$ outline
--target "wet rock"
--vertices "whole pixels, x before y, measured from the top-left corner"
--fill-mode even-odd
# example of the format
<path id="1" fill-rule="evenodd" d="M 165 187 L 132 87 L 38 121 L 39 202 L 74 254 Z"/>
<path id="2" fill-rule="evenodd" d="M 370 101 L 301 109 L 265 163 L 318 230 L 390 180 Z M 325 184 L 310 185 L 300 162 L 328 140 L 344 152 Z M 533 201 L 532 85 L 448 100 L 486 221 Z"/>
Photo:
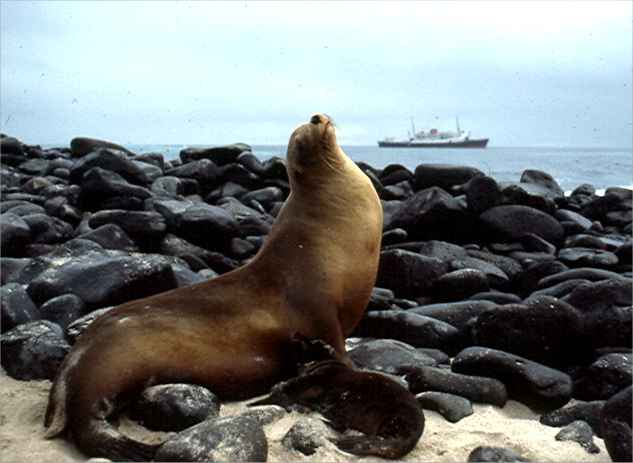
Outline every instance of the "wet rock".
<path id="1" fill-rule="evenodd" d="M 86 315 L 77 319 L 73 322 L 68 325 L 66 329 L 66 336 L 70 343 L 74 344 L 78 338 L 97 318 L 115 308 L 116 307 L 105 307 L 101 309 L 95 310 Z"/>
<path id="2" fill-rule="evenodd" d="M 21 202 L 22 204 L 12 207 L 5 212 L 16 215 L 22 217 L 27 215 L 36 214 L 40 214 L 45 213 L 45 209 L 42 206 L 26 202 Z"/>
<path id="3" fill-rule="evenodd" d="M 474 301 L 478 300 L 489 301 L 499 305 L 503 305 L 507 304 L 518 303 L 522 301 L 520 297 L 514 294 L 510 293 L 506 293 L 498 291 L 488 291 L 474 294 L 468 299 Z"/>
<path id="4" fill-rule="evenodd" d="M 74 231 L 71 225 L 55 217 L 51 217 L 45 214 L 33 214 L 22 217 L 28 225 L 30 229 L 33 243 L 42 244 L 54 244 L 64 242 L 72 238 Z"/>
<path id="5" fill-rule="evenodd" d="M 316 425 L 311 421 L 303 419 L 296 422 L 287 432 L 282 439 L 282 445 L 291 450 L 295 450 L 307 456 L 314 454 L 318 448 L 323 446 L 326 444 L 326 440 L 323 434 L 323 430 L 316 427 Z"/>
<path id="6" fill-rule="evenodd" d="M 163 175 L 163 170 L 160 168 L 152 164 L 153 163 L 141 162 L 136 158 L 131 161 L 142 171 L 143 171 L 148 179 L 148 183 L 152 183 Z"/>
<path id="7" fill-rule="evenodd" d="M 592 281 L 597 281 L 611 279 L 619 280 L 623 278 L 617 273 L 610 271 L 601 269 L 589 268 L 577 268 L 575 269 L 558 271 L 542 277 L 538 282 L 537 286 L 539 289 L 555 285 L 564 281 L 574 279 L 584 279 Z"/>
<path id="8" fill-rule="evenodd" d="M 437 259 L 424 256 L 412 252 L 396 249 L 381 252 L 376 285 L 393 290 L 398 296 L 407 298 L 425 295 L 436 280 L 448 271 L 448 264 Z"/>
<path id="9" fill-rule="evenodd" d="M 402 203 L 391 219 L 390 228 L 404 228 L 412 239 L 441 239 L 449 241 L 462 242 L 468 239 L 466 231 L 471 229 L 471 217 L 463 206 L 447 192 L 437 187 L 431 187 L 419 191 Z"/>
<path id="10" fill-rule="evenodd" d="M 602 411 L 606 401 L 592 401 L 586 402 L 577 400 L 574 404 L 569 404 L 564 407 L 541 416 L 539 420 L 541 424 L 554 427 L 561 427 L 570 424 L 575 421 L 580 420 L 589 424 L 594 432 L 598 437 L 602 437 L 601 418 Z"/>
<path id="11" fill-rule="evenodd" d="M 404 311 L 396 311 L 391 310 L 387 311 L 367 312 L 354 331 L 354 336 L 393 339 L 404 342 L 415 347 L 437 348 L 450 353 L 456 349 L 460 341 L 459 331 L 451 325 L 436 319 Z"/>
<path id="12" fill-rule="evenodd" d="M 164 176 L 154 180 L 151 186 L 151 192 L 158 197 L 179 198 L 186 193 L 183 180 L 177 177 L 171 176 Z"/>
<path id="13" fill-rule="evenodd" d="M 590 283 L 590 281 L 585 279 L 570 279 L 572 280 L 567 280 L 552 286 L 539 290 L 533 292 L 530 296 L 547 296 L 559 298 L 563 298 L 573 291 L 576 287 L 582 284 Z"/>
<path id="14" fill-rule="evenodd" d="M 32 240 L 32 233 L 28 224 L 20 217 L 14 214 L 9 213 L 0 214 L 0 227 L 2 231 L 2 240 L 0 240 L 0 252 L 2 256 L 13 257 L 24 255 L 24 249 Z"/>
<path id="15" fill-rule="evenodd" d="M 230 243 L 229 250 L 230 255 L 238 259 L 244 259 L 254 254 L 257 250 L 256 246 L 248 241 L 240 238 L 233 238 Z"/>
<path id="16" fill-rule="evenodd" d="M 508 205 L 504 206 L 498 206 L 488 210 L 479 216 L 479 220 L 484 232 L 488 234 L 492 240 L 496 239 L 514 241 L 519 239 L 529 231 L 551 243 L 556 244 L 561 243 L 564 235 L 562 227 L 558 221 L 548 214 L 536 209 L 530 207 L 518 205 Z"/>
<path id="17" fill-rule="evenodd" d="M 408 235 L 406 231 L 397 227 L 396 229 L 390 230 L 384 233 L 382 237 L 382 245 L 383 247 L 400 243 L 407 241 Z"/>
<path id="18" fill-rule="evenodd" d="M 74 226 L 75 226 L 81 221 L 81 213 L 77 208 L 70 204 L 69 198 L 62 196 L 56 196 L 47 200 L 44 205 L 45 211 L 48 215 L 58 218 Z"/>
<path id="19" fill-rule="evenodd" d="M 132 154 L 129 150 L 122 146 L 108 141 L 84 137 L 76 137 L 71 140 L 70 145 L 71 152 L 73 157 L 82 157 L 102 148 L 106 148 Z"/>
<path id="20" fill-rule="evenodd" d="M 245 205 L 249 205 L 249 201 L 255 200 L 263 206 L 266 210 L 270 210 L 274 203 L 278 201 L 283 201 L 284 197 L 283 193 L 281 189 L 276 187 L 268 187 L 261 189 L 252 191 L 245 194 L 240 198 Z"/>
<path id="21" fill-rule="evenodd" d="M 566 365 L 569 361 L 583 355 L 588 355 L 582 341 L 583 328 L 581 315 L 570 305 L 550 296 L 537 296 L 526 300 L 524 304 L 508 304 L 481 313 L 477 318 L 472 329 L 475 345 L 492 348 L 524 357 L 548 365 Z"/>
<path id="22" fill-rule="evenodd" d="M 485 375 L 499 380 L 506 386 L 509 398 L 519 401 L 537 410 L 553 410 L 559 408 L 568 402 L 572 393 L 572 379 L 566 374 L 524 358 L 502 351 L 480 347 L 469 347 L 462 351 L 453 359 L 452 368 L 454 372 L 470 375 Z"/>
<path id="23" fill-rule="evenodd" d="M 131 238 L 140 246 L 152 247 L 154 243 L 158 242 L 166 233 L 167 227 L 165 220 L 162 215 L 156 212 L 117 210 L 102 210 L 92 215 L 89 220 L 90 227 L 95 228 L 108 224 L 113 224 L 117 225 Z"/>
<path id="24" fill-rule="evenodd" d="M 264 405 L 251 408 L 240 414 L 240 416 L 252 418 L 256 419 L 261 426 L 266 426 L 279 420 L 287 414 L 286 410 L 280 406 L 276 405 Z"/>
<path id="25" fill-rule="evenodd" d="M 237 223 L 240 230 L 243 235 L 257 236 L 266 235 L 269 233 L 273 222 L 273 218 L 267 214 L 258 211 L 250 207 L 246 206 L 239 201 L 233 198 L 224 198 L 216 204 L 231 215 Z"/>
<path id="26" fill-rule="evenodd" d="M 487 277 L 482 271 L 470 268 L 463 269 L 452 271 L 441 276 L 434 282 L 432 289 L 433 294 L 438 300 L 449 301 L 457 301 L 465 299 L 478 292 L 487 291 L 490 287 Z"/>
<path id="27" fill-rule="evenodd" d="M 172 269 L 162 256 L 154 255 L 131 256 L 115 251 L 102 251 L 100 252 L 89 252 L 46 270 L 33 279 L 28 286 L 27 291 L 33 300 L 40 303 L 69 292 L 79 296 L 89 308 L 95 308 L 113 305 L 159 293 L 177 287 L 177 283 Z"/>
<path id="28" fill-rule="evenodd" d="M 509 257 L 494 254 L 487 251 L 469 249 L 467 252 L 470 257 L 478 259 L 478 260 L 488 262 L 501 270 L 507 277 L 510 281 L 514 282 L 523 272 L 522 266 L 515 260 Z"/>
<path id="29" fill-rule="evenodd" d="M 43 379 L 53 379 L 62 361 L 70 348 L 64 338 L 62 329 L 57 325 L 48 321 L 39 320 L 20 325 L 0 335 L 1 358 L 2 366 L 11 377 L 22 380 Z"/>
<path id="30" fill-rule="evenodd" d="M 9 283 L 14 283 L 18 281 L 18 276 L 23 269 L 29 264 L 31 260 L 27 258 L 20 258 L 0 257 L 0 285 L 5 285 Z"/>
<path id="31" fill-rule="evenodd" d="M 555 213 L 555 217 L 561 222 L 565 221 L 573 223 L 579 229 L 583 231 L 591 229 L 592 224 L 591 220 L 590 220 L 578 213 L 570 210 L 564 209 L 557 209 Z"/>
<path id="32" fill-rule="evenodd" d="M 82 316 L 85 311 L 85 305 L 79 297 L 73 294 L 65 294 L 53 298 L 44 303 L 40 308 L 41 317 L 58 325 L 63 329 L 65 329 L 74 321 Z"/>
<path id="33" fill-rule="evenodd" d="M 446 164 L 421 164 L 416 167 L 414 175 L 414 186 L 416 190 L 420 190 L 431 187 L 439 187 L 449 192 L 453 186 L 461 185 L 467 182 L 477 176 L 484 176 L 483 172 L 476 168 L 465 166 L 458 166 Z"/>
<path id="34" fill-rule="evenodd" d="M 530 460 L 521 456 L 512 450 L 500 447 L 481 446 L 474 449 L 468 456 L 468 462 L 529 462 Z"/>
<path id="35" fill-rule="evenodd" d="M 196 262 L 201 262 L 204 267 L 209 267 L 219 273 L 225 273 L 238 267 L 238 262 L 219 253 L 206 250 L 172 234 L 167 234 L 160 244 L 160 252 L 164 254 L 179 257 L 186 261 L 193 269 L 201 264 Z"/>
<path id="36" fill-rule="evenodd" d="M 461 330 L 466 329 L 468 323 L 472 318 L 476 318 L 485 311 L 495 308 L 496 304 L 490 301 L 472 300 L 470 301 L 464 301 L 448 303 L 442 303 L 425 305 L 417 307 L 408 311 L 409 312 L 437 319 L 445 322 Z"/>
<path id="37" fill-rule="evenodd" d="M 559 251 L 558 255 L 558 259 L 570 267 L 585 267 L 612 268 L 618 264 L 618 257 L 613 253 L 608 251 L 597 249 L 582 247 L 576 247 L 572 248 L 564 248 Z"/>
<path id="38" fill-rule="evenodd" d="M 633 282 L 629 279 L 622 278 L 618 275 L 616 278 L 608 279 L 577 285 L 574 289 L 564 300 L 583 313 L 597 312 L 615 306 L 630 306 L 633 302 Z M 578 273 L 587 279 L 591 280 L 592 274 L 586 272 Z"/>
<path id="39" fill-rule="evenodd" d="M 256 156 L 250 151 L 243 151 L 235 160 L 235 162 L 239 163 L 250 171 L 259 176 L 265 176 L 265 170 L 264 166 Z"/>
<path id="40" fill-rule="evenodd" d="M 507 396 L 506 387 L 499 381 L 489 377 L 458 374 L 442 368 L 428 367 L 419 367 L 404 377 L 409 385 L 410 390 L 415 393 L 430 391 L 442 392 L 452 394 L 469 399 L 474 402 L 489 403 L 498 406 L 503 407 L 507 400 Z"/>
<path id="41" fill-rule="evenodd" d="M 16 283 L 9 283 L 0 287 L 0 302 L 1 318 L 0 325 L 3 333 L 19 325 L 34 321 L 40 318 L 40 314 L 37 308 L 27 293 L 23 285 Z M 3 265 L 2 270 L 5 270 Z"/>
<path id="42" fill-rule="evenodd" d="M 564 197 L 564 192 L 552 176 L 542 171 L 529 169 L 524 171 L 521 176 L 520 181 L 522 183 L 526 183 L 540 186 L 547 191 L 548 196 L 554 199 L 560 199 Z"/>
<path id="43" fill-rule="evenodd" d="M 543 239 L 537 235 L 532 233 L 527 233 L 521 237 L 520 241 L 524 248 L 528 252 L 540 252 L 554 255 L 558 249 L 555 246 Z"/>
<path id="44" fill-rule="evenodd" d="M 436 240 L 428 240 L 430 241 L 419 242 L 415 250 L 418 253 L 428 257 L 436 258 L 442 261 L 450 261 L 467 259 L 468 255 L 465 249 L 455 244 Z"/>
<path id="45" fill-rule="evenodd" d="M 601 417 L 604 442 L 610 457 L 614 461 L 620 461 L 624 462 L 633 461 L 632 440 L 632 397 L 633 391 L 630 386 L 610 397 L 605 404 Z"/>
<path id="46" fill-rule="evenodd" d="M 469 210 L 476 214 L 480 214 L 486 210 L 496 206 L 501 202 L 501 191 L 498 184 L 493 178 L 486 176 L 475 176 L 462 186 L 465 192 Z"/>
<path id="47" fill-rule="evenodd" d="M 178 167 L 166 171 L 165 175 L 175 177 L 193 179 L 197 181 L 203 193 L 210 191 L 218 184 L 220 172 L 216 164 L 207 159 L 200 159 L 202 160 L 193 161 Z"/>
<path id="48" fill-rule="evenodd" d="M 574 379 L 574 398 L 587 401 L 598 400 L 606 400 L 621 390 L 630 386 L 633 382 L 633 354 L 626 354 L 613 353 L 602 356 L 588 367 Z"/>
<path id="49" fill-rule="evenodd" d="M 22 191 L 29 194 L 37 195 L 41 195 L 43 191 L 52 186 L 54 184 L 48 178 L 44 177 L 35 176 L 30 179 L 22 185 Z"/>
<path id="50" fill-rule="evenodd" d="M 131 183 L 139 185 L 146 185 L 150 183 L 148 178 L 144 171 L 135 164 L 124 152 L 111 150 L 102 148 L 83 157 L 75 163 L 70 173 L 70 182 L 76 184 L 81 184 L 84 176 L 88 171 L 96 167 L 117 173 Z"/>
<path id="51" fill-rule="evenodd" d="M 227 145 L 207 148 L 186 148 L 180 151 L 180 158 L 184 164 L 194 161 L 204 159 L 212 160 L 216 165 L 221 166 L 235 162 L 238 156 L 245 152 L 250 152 L 251 148 L 248 144 L 241 143 Z"/>
<path id="52" fill-rule="evenodd" d="M 421 352 L 417 351 L 414 347 L 402 342 L 390 339 L 376 339 L 363 342 L 352 350 L 348 352 L 350 358 L 356 366 L 360 368 L 378 371 L 396 375 L 400 375 L 405 373 L 413 368 L 421 366 L 434 366 L 438 363 L 433 358 Z"/>
<path id="53" fill-rule="evenodd" d="M 586 422 L 578 420 L 567 425 L 554 437 L 559 441 L 573 441 L 579 443 L 588 453 L 593 454 L 601 452 L 595 444 L 593 440 L 593 432 L 591 427 Z"/>
<path id="54" fill-rule="evenodd" d="M 132 240 L 128 236 L 122 228 L 115 224 L 110 223 L 98 227 L 91 231 L 78 236 L 79 239 L 89 240 L 94 242 L 106 249 L 118 250 L 132 252 L 138 251 L 138 248 Z"/>
<path id="55" fill-rule="evenodd" d="M 473 257 L 467 256 L 461 259 L 455 259 L 450 262 L 450 269 L 452 270 L 473 269 L 482 272 L 486 279 L 487 284 L 493 287 L 502 288 L 508 286 L 509 278 L 501 269 L 494 264 L 484 260 Z"/>
<path id="56" fill-rule="evenodd" d="M 231 416 L 214 420 L 208 420 L 185 430 L 165 442 L 158 450 L 155 455 L 155 461 L 246 461 L 261 462 L 266 461 L 268 452 L 268 444 L 262 427 L 254 417 Z"/>
<path id="57" fill-rule="evenodd" d="M 204 421 L 218 416 L 220 409 L 220 401 L 213 393 L 204 387 L 188 384 L 163 384 L 146 388 L 130 407 L 130 416 L 149 429 L 160 431 L 180 431 Z"/>
<path id="58" fill-rule="evenodd" d="M 114 197 L 131 197 L 143 200 L 148 198 L 153 195 L 148 189 L 140 186 L 131 184 L 120 175 L 114 172 L 97 167 L 94 167 L 85 173 L 81 181 L 81 188 L 80 203 L 84 210 L 93 210 L 101 208 L 102 203 L 107 199 Z"/>
<path id="59" fill-rule="evenodd" d="M 396 309 L 394 302 L 395 297 L 394 292 L 388 289 L 384 288 L 373 287 L 366 311 L 392 310 Z"/>
<path id="60" fill-rule="evenodd" d="M 254 190 L 263 187 L 262 182 L 259 177 L 240 164 L 228 164 L 220 168 L 220 182 L 232 182 L 241 185 L 250 190 Z"/>
<path id="61" fill-rule="evenodd" d="M 463 418 L 473 414 L 473 409 L 470 401 L 463 397 L 447 393 L 428 391 L 416 395 L 416 399 L 423 409 L 435 411 L 442 415 L 445 419 L 453 423 L 459 422 Z"/>
<path id="62" fill-rule="evenodd" d="M 35 159 L 30 159 L 22 163 L 18 166 L 18 169 L 27 174 L 33 176 L 42 176 L 46 175 L 49 171 L 50 167 L 50 161 L 43 159 L 33 158 Z"/>

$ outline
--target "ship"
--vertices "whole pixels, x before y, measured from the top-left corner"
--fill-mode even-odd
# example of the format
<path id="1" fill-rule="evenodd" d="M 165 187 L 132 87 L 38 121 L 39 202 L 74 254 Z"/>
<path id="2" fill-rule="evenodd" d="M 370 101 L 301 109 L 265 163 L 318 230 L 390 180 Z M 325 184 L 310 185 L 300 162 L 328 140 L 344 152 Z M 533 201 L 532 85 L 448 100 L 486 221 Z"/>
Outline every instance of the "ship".
<path id="1" fill-rule="evenodd" d="M 486 148 L 489 138 L 470 138 L 470 132 L 461 130 L 459 125 L 459 121 L 456 117 L 456 131 L 440 131 L 434 128 L 427 130 L 416 131 L 414 122 L 411 118 L 412 130 L 408 135 L 408 139 L 397 139 L 393 137 L 387 137 L 382 140 L 378 140 L 378 146 L 382 148 Z"/>

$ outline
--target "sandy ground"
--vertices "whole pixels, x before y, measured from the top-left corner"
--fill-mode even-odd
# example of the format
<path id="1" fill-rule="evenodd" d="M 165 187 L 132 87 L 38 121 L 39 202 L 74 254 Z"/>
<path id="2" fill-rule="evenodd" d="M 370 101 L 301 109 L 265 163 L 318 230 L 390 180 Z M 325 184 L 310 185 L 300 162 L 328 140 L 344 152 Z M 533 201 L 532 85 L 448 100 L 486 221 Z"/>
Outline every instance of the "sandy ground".
<path id="1" fill-rule="evenodd" d="M 560 429 L 541 425 L 536 414 L 517 402 L 511 401 L 503 408 L 486 405 L 475 405 L 475 413 L 455 424 L 448 422 L 435 412 L 425 411 L 426 421 L 424 433 L 417 447 L 403 460 L 413 462 L 465 462 L 469 454 L 475 447 L 483 445 L 507 447 L 534 461 L 545 462 L 611 462 L 602 440 L 595 438 L 601 453 L 590 455 L 575 442 L 558 442 L 554 437 Z M 44 440 L 43 435 L 43 421 L 50 381 L 16 381 L 0 371 L 0 461 L 4 463 L 23 462 L 54 463 L 86 461 L 86 459 L 74 446 L 63 439 Z M 359 458 L 342 452 L 329 442 L 310 457 L 287 449 L 282 445 L 281 440 L 287 431 L 297 420 L 308 419 L 319 425 L 318 415 L 312 417 L 293 412 L 264 428 L 269 441 L 268 462 L 286 462 L 290 461 L 311 462 L 370 462 L 385 461 L 377 458 Z M 245 403 L 223 404 L 221 415 L 235 414 L 245 410 Z"/>

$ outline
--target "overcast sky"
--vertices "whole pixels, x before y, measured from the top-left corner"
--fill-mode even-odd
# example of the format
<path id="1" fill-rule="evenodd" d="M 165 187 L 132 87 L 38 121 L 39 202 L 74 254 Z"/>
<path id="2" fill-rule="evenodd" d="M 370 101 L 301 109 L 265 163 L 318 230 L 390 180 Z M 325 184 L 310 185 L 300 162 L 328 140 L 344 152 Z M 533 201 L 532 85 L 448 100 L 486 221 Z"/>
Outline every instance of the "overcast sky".
<path id="1" fill-rule="evenodd" d="M 189 143 L 214 144 L 242 141 L 253 144 L 285 144 L 293 128 L 318 110 L 334 117 L 342 144 L 374 144 L 379 137 L 405 135 L 414 116 L 417 127 L 453 128 L 458 115 L 462 127 L 491 138 L 491 146 L 632 146 L 632 1 L 504 2 L 302 2 L 259 3 L 117 2 L 0 2 L 1 38 L 0 129 L 29 143 L 67 143 L 76 135 L 92 136 L 124 143 Z"/>

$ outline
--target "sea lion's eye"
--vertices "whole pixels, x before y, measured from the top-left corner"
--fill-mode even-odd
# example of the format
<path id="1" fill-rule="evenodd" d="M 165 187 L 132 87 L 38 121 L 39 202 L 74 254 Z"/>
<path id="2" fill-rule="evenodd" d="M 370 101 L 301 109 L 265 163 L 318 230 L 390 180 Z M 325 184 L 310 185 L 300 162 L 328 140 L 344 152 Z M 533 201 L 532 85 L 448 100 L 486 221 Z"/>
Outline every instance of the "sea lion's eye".
<path id="1" fill-rule="evenodd" d="M 320 115 L 315 115 L 311 117 L 310 123 L 314 124 L 318 124 L 322 122 L 321 119 Z"/>

